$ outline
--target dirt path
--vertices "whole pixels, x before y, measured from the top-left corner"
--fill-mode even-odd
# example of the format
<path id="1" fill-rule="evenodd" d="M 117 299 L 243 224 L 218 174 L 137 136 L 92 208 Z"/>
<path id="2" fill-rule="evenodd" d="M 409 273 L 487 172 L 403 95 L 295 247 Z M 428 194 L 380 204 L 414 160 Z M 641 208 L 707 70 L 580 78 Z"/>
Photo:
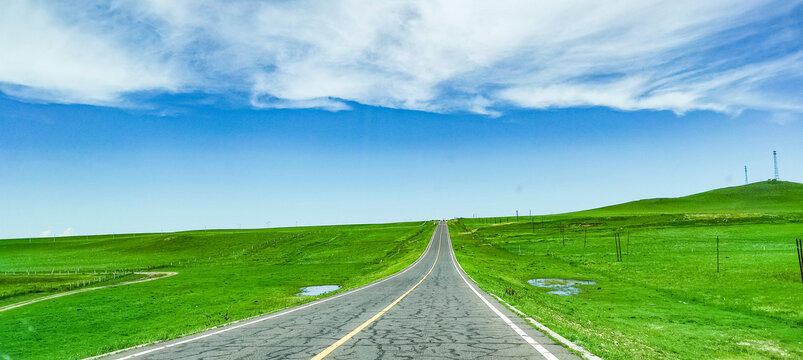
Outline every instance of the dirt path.
<path id="1" fill-rule="evenodd" d="M 137 280 L 122 282 L 114 284 L 102 286 L 86 288 L 64 292 L 24 301 L 0 307 L 0 312 L 2 312 L 34 303 L 70 295 L 101 289 L 115 287 L 156 280 L 169 277 L 178 274 L 177 272 L 135 272 L 135 274 L 146 275 L 146 278 Z"/>

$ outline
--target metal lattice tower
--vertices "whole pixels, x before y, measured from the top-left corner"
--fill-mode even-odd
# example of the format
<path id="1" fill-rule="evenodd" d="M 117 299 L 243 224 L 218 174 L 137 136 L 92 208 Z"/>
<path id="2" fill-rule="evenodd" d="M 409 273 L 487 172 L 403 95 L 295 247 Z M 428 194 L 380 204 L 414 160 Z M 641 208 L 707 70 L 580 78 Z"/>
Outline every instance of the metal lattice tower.
<path id="1" fill-rule="evenodd" d="M 745 164 L 744 168 L 745 178 L 745 185 L 747 185 L 749 183 L 748 180 L 747 166 Z"/>
<path id="2" fill-rule="evenodd" d="M 777 161 L 777 153 L 774 149 L 773 153 L 774 171 L 774 180 L 779 180 L 779 175 Z"/>

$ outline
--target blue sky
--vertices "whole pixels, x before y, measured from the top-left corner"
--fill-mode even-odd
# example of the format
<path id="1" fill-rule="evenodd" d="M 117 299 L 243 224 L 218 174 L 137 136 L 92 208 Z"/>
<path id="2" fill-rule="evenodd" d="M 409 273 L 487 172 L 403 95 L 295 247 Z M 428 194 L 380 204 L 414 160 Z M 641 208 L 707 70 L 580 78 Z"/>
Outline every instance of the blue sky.
<path id="1" fill-rule="evenodd" d="M 778 150 L 781 179 L 803 182 L 803 95 L 803 6 L 801 2 L 624 2 L 614 5 L 580 1 L 533 4 L 526 2 L 473 3 L 441 1 L 382 3 L 370 2 L 208 2 L 160 1 L 91 3 L 9 1 L 0 5 L 0 50 L 0 59 L 0 238 L 75 234 L 375 222 L 466 216 L 562 212 L 648 197 L 675 196 L 744 183 L 743 165 L 748 165 L 751 182 L 772 177 L 772 150 Z"/>

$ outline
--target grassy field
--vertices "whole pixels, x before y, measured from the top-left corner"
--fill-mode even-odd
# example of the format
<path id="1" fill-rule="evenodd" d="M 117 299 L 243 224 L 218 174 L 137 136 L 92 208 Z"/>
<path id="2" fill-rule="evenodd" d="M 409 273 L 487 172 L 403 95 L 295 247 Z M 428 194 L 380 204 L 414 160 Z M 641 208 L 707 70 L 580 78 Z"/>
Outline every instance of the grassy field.
<path id="1" fill-rule="evenodd" d="M 673 199 L 651 199 L 581 212 L 531 218 L 460 219 L 449 223 L 457 258 L 486 291 L 494 293 L 564 336 L 606 359 L 803 359 L 803 291 L 794 240 L 803 237 L 803 185 L 789 182 L 763 182 Z M 546 294 L 551 290 L 528 285 L 528 279 L 563 278 L 595 281 L 598 285 L 579 285 L 581 293 L 570 296 Z M 617 261 L 614 233 L 621 234 L 622 262 Z M 719 240 L 719 274 L 717 270 L 717 236 Z"/>
<path id="2" fill-rule="evenodd" d="M 224 323 L 297 305 L 316 298 L 295 296 L 301 286 L 339 284 L 342 291 L 362 285 L 393 273 L 412 263 L 424 250 L 434 228 L 433 222 L 361 225 L 252 230 L 215 230 L 160 234 L 144 234 L 58 238 L 0 240 L 0 306 L 69 289 L 90 279 L 94 280 L 93 287 L 136 278 L 135 271 L 176 271 L 178 275 L 148 282 L 92 291 L 40 302 L 0 313 L 0 359 L 78 359 L 157 340 L 170 339 Z"/>

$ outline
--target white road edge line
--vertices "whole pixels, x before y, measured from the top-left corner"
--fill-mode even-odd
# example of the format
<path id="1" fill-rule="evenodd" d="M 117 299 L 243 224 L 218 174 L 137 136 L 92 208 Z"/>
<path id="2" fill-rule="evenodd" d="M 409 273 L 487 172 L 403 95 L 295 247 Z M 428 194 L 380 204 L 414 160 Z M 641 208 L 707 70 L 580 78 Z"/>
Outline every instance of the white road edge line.
<path id="1" fill-rule="evenodd" d="M 456 257 L 452 248 L 450 236 L 447 229 L 447 234 L 448 244 L 454 266 L 461 278 L 472 291 L 499 317 L 523 339 L 542 355 L 545 358 L 549 360 L 560 360 L 547 349 L 532 338 L 505 315 L 496 308 L 471 285 L 468 280 L 461 271 L 462 267 L 458 268 Z"/>
<path id="2" fill-rule="evenodd" d="M 524 313 L 498 296 L 491 293 L 490 295 L 505 305 L 510 309 L 523 317 L 537 328 L 545 332 L 556 340 L 564 344 L 568 347 L 582 354 L 583 358 L 591 360 L 603 360 L 603 359 L 595 355 L 584 348 L 563 337 L 554 331 Z"/>
<path id="3" fill-rule="evenodd" d="M 412 264 L 403 270 L 397 273 L 375 282 L 337 295 L 318 300 L 282 311 L 271 315 L 262 315 L 258 318 L 238 325 L 228 326 L 225 323 L 223 329 L 177 342 L 146 350 L 117 359 L 118 360 L 125 360 L 130 359 L 167 348 L 195 341 L 211 336 L 216 335 L 278 317 L 311 307 L 320 304 L 375 286 L 403 274 L 413 268 L 426 257 L 432 248 L 433 240 L 437 231 L 437 225 L 435 230 L 424 253 Z M 155 344 L 149 343 L 136 346 L 131 348 L 123 349 L 108 353 L 86 358 L 83 360 L 90 360 L 113 355 L 141 347 Z M 237 323 L 233 321 L 231 324 Z"/>
<path id="4" fill-rule="evenodd" d="M 581 353 L 584 358 L 591 360 L 603 360 L 603 359 L 595 355 L 579 345 L 578 345 L 563 337 L 551 329 L 530 317 L 502 299 L 494 294 L 489 294 L 493 297 L 515 312 L 522 316 L 537 328 L 545 332 L 553 338 L 570 348 Z M 456 259 L 454 252 L 452 251 L 453 260 L 457 267 L 459 267 L 459 273 L 464 274 L 473 282 L 478 286 L 477 282 L 465 271 Z M 451 240 L 449 236 L 449 243 L 451 249 Z"/>

